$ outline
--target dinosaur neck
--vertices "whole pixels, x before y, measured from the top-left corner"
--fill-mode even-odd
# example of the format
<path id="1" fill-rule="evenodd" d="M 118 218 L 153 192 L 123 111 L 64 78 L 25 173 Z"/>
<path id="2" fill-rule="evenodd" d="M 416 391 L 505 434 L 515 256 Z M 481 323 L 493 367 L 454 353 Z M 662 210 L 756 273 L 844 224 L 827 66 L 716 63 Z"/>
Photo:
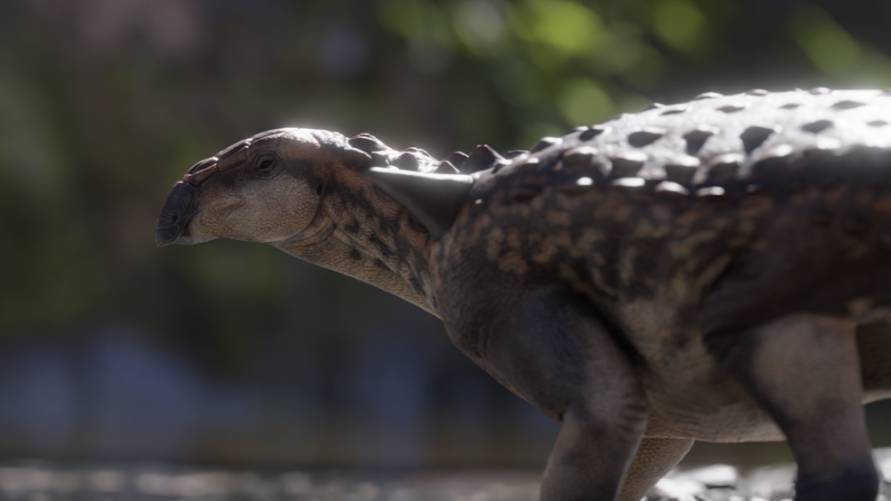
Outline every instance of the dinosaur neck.
<path id="1" fill-rule="evenodd" d="M 431 313 L 436 315 L 431 292 L 428 254 L 430 238 L 423 226 L 409 216 L 407 210 L 378 188 L 361 172 L 345 169 L 335 172 L 327 182 L 321 208 L 311 231 L 317 237 L 299 241 L 290 240 L 275 245 L 281 250 L 315 264 L 363 281 L 395 295 Z"/>

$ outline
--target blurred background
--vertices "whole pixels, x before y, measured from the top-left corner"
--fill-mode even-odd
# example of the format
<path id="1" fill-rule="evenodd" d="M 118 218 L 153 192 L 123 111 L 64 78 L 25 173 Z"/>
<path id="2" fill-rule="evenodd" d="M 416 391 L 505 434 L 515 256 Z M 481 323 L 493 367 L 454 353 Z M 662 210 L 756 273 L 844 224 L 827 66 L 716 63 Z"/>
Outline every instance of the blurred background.
<path id="1" fill-rule="evenodd" d="M 4 0 L 0 28 L 0 461 L 39 458 L 58 461 L 153 461 L 196 464 L 409 467 L 480 465 L 535 467 L 542 465 L 557 427 L 493 382 L 451 346 L 436 319 L 387 294 L 257 245 L 223 241 L 193 248 L 156 249 L 153 240 L 154 219 L 170 185 L 194 162 L 255 131 L 289 125 L 334 129 L 348 134 L 369 131 L 396 147 L 419 146 L 441 155 L 486 141 L 498 148 L 529 147 L 538 137 L 643 108 L 648 102 L 685 100 L 705 90 L 732 92 L 755 88 L 891 86 L 891 1 L 706 0 L 518 0 L 253 1 L 249 0 Z M 689 461 L 745 462 L 783 459 L 784 446 L 698 446 Z M 887 404 L 869 409 L 877 446 L 891 444 L 891 413 Z"/>

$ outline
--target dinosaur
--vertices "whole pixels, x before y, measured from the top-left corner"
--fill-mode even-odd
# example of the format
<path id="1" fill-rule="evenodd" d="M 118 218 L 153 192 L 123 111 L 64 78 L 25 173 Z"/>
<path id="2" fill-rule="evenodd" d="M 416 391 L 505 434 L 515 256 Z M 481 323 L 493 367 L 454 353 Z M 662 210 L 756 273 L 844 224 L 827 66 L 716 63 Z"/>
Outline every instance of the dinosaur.
<path id="1" fill-rule="evenodd" d="M 264 243 L 309 262 L 353 277 L 403 298 L 441 319 L 451 342 L 502 385 L 561 423 L 540 484 L 542 501 L 639 499 L 699 441 L 728 442 L 787 440 L 797 463 L 796 501 L 876 499 L 879 481 L 864 420 L 863 405 L 891 395 L 891 91 L 814 89 L 777 92 L 757 89 L 731 96 L 708 92 L 682 104 L 658 105 L 596 125 L 578 127 L 562 137 L 544 137 L 530 149 L 498 153 L 486 144 L 439 159 L 420 148 L 394 149 L 366 132 L 350 137 L 324 130 L 285 128 L 261 132 L 193 165 L 171 191 L 158 218 L 157 244 L 195 244 L 221 238 Z"/>

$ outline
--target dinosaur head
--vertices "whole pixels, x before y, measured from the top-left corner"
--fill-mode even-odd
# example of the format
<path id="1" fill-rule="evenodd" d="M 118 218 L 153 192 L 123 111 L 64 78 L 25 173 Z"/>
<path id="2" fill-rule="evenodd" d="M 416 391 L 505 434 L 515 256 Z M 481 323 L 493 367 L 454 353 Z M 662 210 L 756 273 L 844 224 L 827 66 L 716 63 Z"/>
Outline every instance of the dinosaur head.
<path id="1" fill-rule="evenodd" d="M 313 224 L 325 188 L 326 170 L 332 164 L 341 163 L 353 167 L 371 161 L 368 154 L 350 146 L 342 135 L 321 130 L 287 128 L 267 131 L 235 143 L 216 155 L 197 162 L 172 189 L 161 211 L 156 229 L 157 245 L 200 243 L 219 238 L 269 243 L 300 237 Z"/>

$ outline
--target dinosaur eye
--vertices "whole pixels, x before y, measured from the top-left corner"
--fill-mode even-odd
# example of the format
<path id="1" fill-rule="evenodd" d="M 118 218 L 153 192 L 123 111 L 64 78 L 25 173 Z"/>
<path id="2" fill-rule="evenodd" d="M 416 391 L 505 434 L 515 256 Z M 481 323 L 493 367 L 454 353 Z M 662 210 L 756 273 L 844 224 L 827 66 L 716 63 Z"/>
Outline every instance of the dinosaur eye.
<path id="1" fill-rule="evenodd" d="M 275 157 L 272 155 L 263 155 L 257 159 L 255 164 L 255 168 L 258 173 L 268 173 L 272 168 L 275 164 Z"/>

